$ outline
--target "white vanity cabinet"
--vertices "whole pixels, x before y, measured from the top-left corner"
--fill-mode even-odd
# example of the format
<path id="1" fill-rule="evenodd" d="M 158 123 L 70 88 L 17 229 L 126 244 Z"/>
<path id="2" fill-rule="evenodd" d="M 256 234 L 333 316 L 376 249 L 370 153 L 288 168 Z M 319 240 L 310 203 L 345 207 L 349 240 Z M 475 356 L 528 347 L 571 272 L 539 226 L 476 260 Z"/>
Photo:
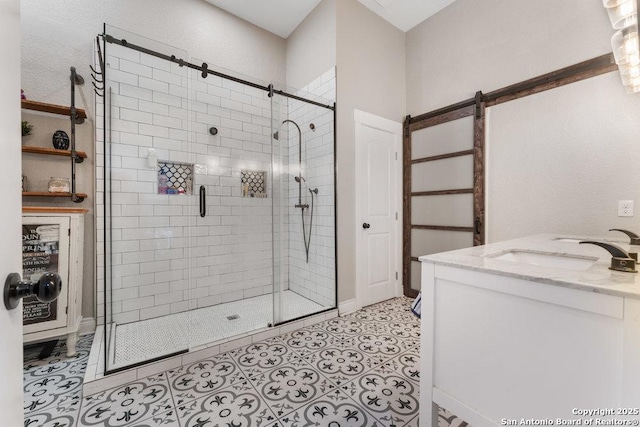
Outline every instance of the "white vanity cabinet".
<path id="1" fill-rule="evenodd" d="M 36 300 L 34 296 L 23 298 L 23 343 L 43 341 L 58 337 L 67 337 L 67 356 L 76 355 L 76 344 L 81 321 L 83 258 L 84 217 L 85 209 L 23 207 L 22 230 L 23 280 L 36 281 L 43 272 L 54 272 L 59 274 L 62 280 L 62 289 L 59 297 L 51 303 L 44 303 Z"/>
<path id="2" fill-rule="evenodd" d="M 640 420 L 640 415 L 630 416 L 623 411 L 640 407 L 640 278 L 635 274 L 608 270 L 610 258 L 606 251 L 574 243 L 561 243 L 557 237 L 545 235 L 422 257 L 421 403 L 420 426 L 437 426 L 437 412 L 434 403 L 449 410 L 474 427 L 512 425 L 588 425 L 611 420 Z M 558 265 L 550 266 L 497 260 L 496 255 L 515 251 L 558 258 Z M 592 266 L 563 268 L 563 260 L 573 256 L 592 260 Z M 614 411 L 608 415 L 596 412 L 586 416 L 583 411 Z"/>

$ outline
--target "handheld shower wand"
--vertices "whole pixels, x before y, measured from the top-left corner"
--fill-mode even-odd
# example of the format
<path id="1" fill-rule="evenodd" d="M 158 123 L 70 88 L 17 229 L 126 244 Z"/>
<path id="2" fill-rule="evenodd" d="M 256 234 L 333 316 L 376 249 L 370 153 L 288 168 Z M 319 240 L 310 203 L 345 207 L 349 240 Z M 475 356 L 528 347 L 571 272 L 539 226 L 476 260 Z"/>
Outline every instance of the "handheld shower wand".
<path id="1" fill-rule="evenodd" d="M 299 192 L 298 203 L 295 208 L 301 207 L 304 210 L 308 205 L 302 205 L 301 192 L 302 182 L 304 179 L 301 174 L 302 168 L 302 143 L 301 130 L 299 126 L 296 122 L 292 120 L 286 119 L 281 124 L 290 123 L 294 124 L 298 131 L 299 160 L 299 164 L 298 175 L 295 179 L 298 184 L 299 188 Z"/>
<path id="2" fill-rule="evenodd" d="M 298 124 L 292 120 L 287 119 L 282 122 L 282 124 L 289 123 L 293 123 L 296 127 L 298 131 L 298 148 L 299 154 L 298 158 L 299 162 L 298 175 L 294 178 L 298 185 L 298 203 L 294 206 L 301 209 L 301 219 L 303 231 L 303 237 L 306 255 L 306 262 L 309 263 L 309 253 L 311 241 L 314 205 L 314 198 L 318 193 L 318 189 L 309 189 L 311 196 L 311 205 L 309 225 L 309 234 L 307 235 L 304 215 L 305 209 L 309 209 L 309 204 L 302 204 L 302 187 L 303 181 L 306 185 L 306 180 L 302 176 L 302 139 L 301 130 Z M 273 137 L 277 139 L 278 133 L 276 132 Z"/>

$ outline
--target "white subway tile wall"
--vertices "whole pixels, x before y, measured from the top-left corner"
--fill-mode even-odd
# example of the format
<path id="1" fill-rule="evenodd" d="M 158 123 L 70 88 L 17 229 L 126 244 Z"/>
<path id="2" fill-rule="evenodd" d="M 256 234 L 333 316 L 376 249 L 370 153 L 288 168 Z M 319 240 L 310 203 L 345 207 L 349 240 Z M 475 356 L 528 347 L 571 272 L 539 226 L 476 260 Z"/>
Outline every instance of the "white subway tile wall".
<path id="1" fill-rule="evenodd" d="M 267 92 L 214 76 L 202 77 L 199 72 L 115 45 L 108 45 L 106 102 L 110 109 L 107 126 L 110 141 L 104 154 L 102 99 L 97 99 L 96 142 L 98 273 L 98 320 L 104 323 L 104 249 L 105 223 L 109 224 L 106 238 L 111 244 L 107 322 L 126 323 L 271 293 L 273 289 L 273 260 L 272 203 L 281 203 L 271 187 L 272 137 L 272 102 L 276 102 L 275 127 L 287 116 L 303 125 L 303 174 L 310 187 L 320 190 L 315 203 L 309 265 L 305 261 L 299 210 L 295 213 L 293 195 L 298 192 L 289 172 L 285 185 L 290 199 L 283 208 L 282 229 L 277 229 L 278 256 L 283 290 L 291 289 L 326 307 L 335 307 L 333 155 L 333 112 L 281 97 L 269 98 Z M 194 164 L 193 195 L 159 194 L 156 160 Z M 267 198 L 242 197 L 241 171 L 267 171 Z M 302 91 L 335 100 L 335 72 L 333 68 Z M 297 168 L 297 137 L 289 130 L 287 139 L 280 139 L 277 155 L 282 155 L 289 166 Z M 199 186 L 206 188 L 207 216 L 199 216 Z M 107 218 L 103 204 L 105 170 L 107 187 Z M 218 128 L 215 136 L 208 131 L 211 127 Z M 315 133 L 308 128 L 312 121 L 316 127 Z"/>
<path id="2" fill-rule="evenodd" d="M 290 238 L 289 269 L 289 289 L 325 307 L 334 307 L 336 302 L 335 241 L 335 196 L 334 173 L 334 122 L 333 111 L 289 98 L 288 107 L 288 118 L 294 121 L 300 126 L 302 133 L 302 166 L 300 171 L 304 180 L 302 186 L 302 203 L 311 205 L 312 200 L 310 190 L 317 188 L 319 193 L 313 196 L 313 223 L 310 232 L 311 216 L 311 209 L 305 209 L 304 219 L 307 236 L 311 235 L 309 247 L 309 260 L 307 264 L 300 209 L 294 207 L 298 202 L 298 183 L 292 178 L 299 173 L 299 147 L 297 130 L 289 128 L 289 234 Z M 333 103 L 336 98 L 336 89 L 335 68 L 332 68 L 300 90 L 298 94 L 304 97 L 311 95 Z"/>

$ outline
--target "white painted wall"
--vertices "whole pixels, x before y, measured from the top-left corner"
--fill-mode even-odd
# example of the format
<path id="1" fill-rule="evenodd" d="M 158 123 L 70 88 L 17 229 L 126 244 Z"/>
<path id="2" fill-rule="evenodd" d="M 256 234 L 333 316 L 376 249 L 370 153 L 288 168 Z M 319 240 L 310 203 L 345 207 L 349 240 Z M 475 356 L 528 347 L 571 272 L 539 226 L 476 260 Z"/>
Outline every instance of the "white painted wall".
<path id="1" fill-rule="evenodd" d="M 94 97 L 90 82 L 89 64 L 93 64 L 93 55 L 96 35 L 102 32 L 103 22 L 188 51 L 191 57 L 203 58 L 213 67 L 229 69 L 241 74 L 257 77 L 265 81 L 285 82 L 285 40 L 200 0 L 140 0 L 133 2 L 118 0 L 76 2 L 69 0 L 51 2 L 40 0 L 22 0 L 22 29 L 20 33 L 22 54 L 22 87 L 30 99 L 46 102 L 65 104 L 69 102 L 69 66 L 75 66 L 88 83 L 77 91 L 78 108 L 85 108 L 89 117 L 86 123 L 79 128 L 81 135 L 80 148 L 88 150 L 89 161 L 79 166 L 79 190 L 92 194 L 94 187 L 93 163 L 96 155 L 92 147 L 95 114 Z M 89 212 L 86 224 L 85 251 L 86 255 L 83 297 L 83 316 L 94 317 L 95 291 L 93 257 L 94 247 L 93 212 Z M 45 177 L 51 176 L 49 168 L 43 169 L 31 159 L 24 166 L 31 169 L 35 185 L 43 185 Z M 49 145 L 47 135 L 36 136 L 34 145 Z M 90 198 L 82 204 L 92 210 L 94 201 Z M 34 123 L 41 129 L 49 124 Z"/>
<path id="2" fill-rule="evenodd" d="M 608 74 L 490 108 L 487 167 L 488 242 L 494 242 L 544 232 L 620 237 L 620 233 L 607 233 L 612 227 L 640 231 L 639 215 L 640 201 L 640 150 L 638 146 L 640 131 L 640 96 L 626 94 L 617 71 Z M 617 217 L 617 200 L 636 200 L 636 218 Z"/>
<path id="3" fill-rule="evenodd" d="M 338 301 L 342 302 L 355 298 L 355 241 L 356 231 L 354 227 L 355 203 L 354 173 L 355 155 L 354 108 L 398 122 L 402 122 L 406 106 L 405 69 L 405 34 L 366 8 L 356 0 L 341 0 L 337 2 L 336 47 L 337 69 L 337 130 L 338 204 L 338 278 L 339 288 Z"/>
<path id="4" fill-rule="evenodd" d="M 294 31 L 286 40 L 286 82 L 289 87 L 302 88 L 318 77 L 336 64 L 336 0 L 323 0 L 316 7 Z"/>
<path id="5" fill-rule="evenodd" d="M 416 115 L 472 97 L 478 89 L 487 92 L 537 76 L 611 51 L 609 40 L 613 33 L 605 10 L 600 1 L 568 0 L 559 2 L 552 0 L 529 1 L 525 0 L 487 0 L 480 2 L 472 0 L 458 0 L 407 33 L 407 114 Z"/>
<path id="6" fill-rule="evenodd" d="M 0 220 L 2 224 L 2 231 L 0 241 L 0 282 L 3 286 L 7 275 L 12 272 L 21 272 L 20 181 L 20 133 L 18 124 L 20 120 L 19 94 L 20 82 L 20 52 L 18 40 L 15 35 L 20 33 L 20 5 L 18 0 L 1 0 L 0 5 L 0 46 L 0 54 L 4 60 L 0 63 L 0 91 L 3 95 L 0 99 L 0 129 L 4 140 L 2 145 L 3 167 L 3 207 L 0 211 Z M 22 313 L 21 306 L 14 310 L 6 311 L 3 302 L 0 308 L 0 365 L 4 368 L 3 379 L 0 388 L 0 412 L 3 424 L 13 426 L 23 425 L 22 366 Z"/>
<path id="7" fill-rule="evenodd" d="M 487 198 L 488 242 L 544 232 L 606 235 L 609 228 L 620 227 L 640 231 L 638 220 L 617 217 L 617 199 L 640 200 L 638 162 L 637 137 L 640 131 L 637 119 L 640 109 L 640 98 L 636 95 L 625 95 L 617 73 L 605 75 L 488 109 L 487 166 Z M 610 52 L 609 40 L 613 32 L 601 2 L 576 0 L 556 1 L 459 0 L 407 33 L 407 113 L 416 115 L 472 97 L 477 90 L 487 92 Z"/>

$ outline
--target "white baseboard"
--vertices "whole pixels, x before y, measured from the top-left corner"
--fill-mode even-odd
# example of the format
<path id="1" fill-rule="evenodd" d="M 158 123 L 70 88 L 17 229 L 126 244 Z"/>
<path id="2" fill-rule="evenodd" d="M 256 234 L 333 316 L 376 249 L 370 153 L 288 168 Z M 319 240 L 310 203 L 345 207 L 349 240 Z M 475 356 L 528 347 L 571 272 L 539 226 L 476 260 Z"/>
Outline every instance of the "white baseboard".
<path id="1" fill-rule="evenodd" d="M 83 335 L 90 334 L 94 333 L 96 329 L 96 319 L 94 318 L 83 318 L 80 324 L 79 331 L 79 335 Z"/>
<path id="2" fill-rule="evenodd" d="M 355 298 L 339 303 L 338 306 L 338 311 L 340 316 L 351 313 L 356 311 L 357 309 L 356 299 Z"/>

